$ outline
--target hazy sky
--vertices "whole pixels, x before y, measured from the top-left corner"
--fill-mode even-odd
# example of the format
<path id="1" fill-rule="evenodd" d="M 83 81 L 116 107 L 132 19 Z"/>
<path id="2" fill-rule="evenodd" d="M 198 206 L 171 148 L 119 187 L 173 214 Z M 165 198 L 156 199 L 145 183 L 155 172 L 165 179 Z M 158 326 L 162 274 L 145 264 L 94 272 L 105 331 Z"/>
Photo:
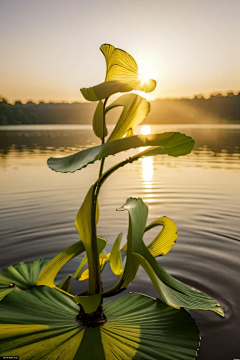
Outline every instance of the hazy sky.
<path id="1" fill-rule="evenodd" d="M 140 71 L 157 80 L 158 84 L 156 90 L 151 94 L 151 98 L 191 96 L 200 93 L 207 94 L 216 91 L 240 90 L 240 0 L 67 0 L 0 0 L 0 37 L 1 45 L 0 68 L 0 94 L 10 101 L 18 99 L 25 101 L 31 99 L 35 101 L 82 101 L 83 98 L 79 91 L 80 87 L 93 86 L 105 80 L 105 60 L 99 49 L 101 44 L 109 43 L 130 53 L 137 61 Z"/>

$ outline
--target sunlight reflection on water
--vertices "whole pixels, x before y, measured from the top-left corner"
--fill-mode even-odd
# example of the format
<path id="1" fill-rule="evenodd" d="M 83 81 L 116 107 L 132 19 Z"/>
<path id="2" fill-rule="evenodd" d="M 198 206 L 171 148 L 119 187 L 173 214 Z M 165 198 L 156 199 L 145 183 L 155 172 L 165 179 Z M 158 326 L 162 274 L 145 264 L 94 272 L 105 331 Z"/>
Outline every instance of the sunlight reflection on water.
<path id="1" fill-rule="evenodd" d="M 201 328 L 203 339 L 199 360 L 227 360 L 217 346 L 220 342 L 224 348 L 231 348 L 230 358 L 237 346 L 239 338 L 240 309 L 239 304 L 240 291 L 239 260 L 240 189 L 239 185 L 240 175 L 240 126 L 208 126 L 186 125 L 166 126 L 144 125 L 136 129 L 136 133 L 148 134 L 169 131 L 179 131 L 193 137 L 196 141 L 194 152 L 186 156 L 176 158 L 165 155 L 144 158 L 122 168 L 107 180 L 100 195 L 100 216 L 98 226 L 98 235 L 107 239 L 107 251 L 109 251 L 118 234 L 122 231 L 126 239 L 128 226 L 127 214 L 114 210 L 124 204 L 129 196 L 140 197 L 147 203 L 149 210 L 148 224 L 164 215 L 173 219 L 177 226 L 179 237 L 175 245 L 167 255 L 158 259 L 159 263 L 174 276 L 216 298 L 223 306 L 227 315 L 223 320 L 207 312 L 193 315 Z M 92 133 L 91 126 L 50 126 L 11 127 L 10 131 L 0 129 L 0 201 L 0 235 L 1 239 L 0 266 L 3 267 L 23 261 L 28 261 L 41 257 L 52 257 L 79 239 L 74 223 L 76 214 L 90 185 L 95 181 L 99 171 L 99 162 L 73 174 L 63 174 L 50 171 L 46 163 L 48 157 L 69 155 L 86 148 L 99 144 L 98 140 Z M 144 271 L 140 270 L 129 290 L 145 293 L 154 297 L 158 295 Z M 145 148 L 119 154 L 106 160 L 106 169 L 121 160 Z M 80 260 L 76 257 L 64 267 L 61 276 L 75 272 Z M 106 286 L 114 286 L 107 267 L 103 277 Z M 150 241 L 156 236 L 154 228 L 145 235 L 143 240 Z"/>
<path id="2" fill-rule="evenodd" d="M 142 164 L 142 177 L 144 182 L 150 182 L 153 178 L 154 171 L 153 162 L 153 157 L 148 157 L 140 159 L 140 160 Z M 151 130 L 151 126 L 149 125 L 142 125 L 141 128 L 141 134 L 143 135 L 147 135 L 152 133 Z M 149 147 L 142 147 L 139 149 L 139 153 L 140 152 L 148 148 Z M 149 184 L 147 184 L 148 189 L 149 188 Z M 143 186 L 146 187 L 145 185 L 143 182 Z"/>

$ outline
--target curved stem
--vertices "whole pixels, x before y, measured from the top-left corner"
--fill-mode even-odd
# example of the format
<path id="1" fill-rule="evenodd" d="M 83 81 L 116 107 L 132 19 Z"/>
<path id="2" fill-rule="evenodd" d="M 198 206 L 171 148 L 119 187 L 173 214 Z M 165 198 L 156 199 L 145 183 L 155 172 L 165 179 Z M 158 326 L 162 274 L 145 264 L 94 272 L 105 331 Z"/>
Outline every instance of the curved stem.
<path id="1" fill-rule="evenodd" d="M 93 258 L 93 266 L 94 268 L 93 275 L 95 279 L 95 285 L 94 294 L 100 293 L 101 291 L 101 282 L 100 267 L 98 249 L 97 244 L 97 240 L 96 219 L 96 210 L 97 202 L 96 191 L 95 186 L 93 190 L 92 202 L 92 206 L 91 225 L 92 232 L 91 235 L 91 246 Z"/>
<path id="2" fill-rule="evenodd" d="M 104 102 L 103 109 L 103 132 L 104 134 L 105 120 L 105 111 L 106 105 L 108 98 L 109 97 L 107 97 Z M 104 166 L 105 159 L 104 157 L 101 161 L 100 169 L 99 174 L 99 179 L 102 175 Z M 102 140 L 102 144 L 106 143 L 105 142 L 105 138 L 103 136 Z"/>
<path id="3" fill-rule="evenodd" d="M 99 172 L 99 179 L 102 175 L 104 166 L 105 158 L 102 158 Z"/>
<path id="4" fill-rule="evenodd" d="M 125 166 L 126 164 L 131 163 L 134 161 L 138 160 L 138 157 L 134 156 L 136 157 L 129 157 L 128 159 L 124 160 L 106 171 L 95 183 L 94 186 L 94 194 L 95 192 L 98 194 L 102 185 L 107 179 L 110 175 L 121 167 Z M 108 297 L 109 296 L 114 295 L 122 291 L 121 288 L 124 282 L 123 278 L 121 277 L 118 282 L 114 285 L 114 287 L 104 292 L 102 292 L 102 296 L 104 297 Z"/>
<path id="5" fill-rule="evenodd" d="M 94 269 L 95 284 L 96 284 L 95 289 L 95 294 L 100 293 L 102 289 L 101 282 L 101 274 L 100 267 L 98 250 L 97 243 L 97 238 L 96 217 L 96 213 L 97 201 L 100 189 L 99 185 L 98 187 L 98 182 L 96 182 L 94 186 L 92 200 L 92 206 L 91 227 L 92 231 L 91 242 L 91 247 L 93 255 Z M 105 109 L 108 98 L 106 98 L 104 102 L 103 111 L 103 133 L 104 135 L 105 120 Z M 102 175 L 103 171 L 105 158 L 104 157 L 101 161 L 99 175 L 98 179 L 100 179 Z M 102 144 L 104 144 L 105 140 L 104 136 L 103 136 L 102 140 Z"/>

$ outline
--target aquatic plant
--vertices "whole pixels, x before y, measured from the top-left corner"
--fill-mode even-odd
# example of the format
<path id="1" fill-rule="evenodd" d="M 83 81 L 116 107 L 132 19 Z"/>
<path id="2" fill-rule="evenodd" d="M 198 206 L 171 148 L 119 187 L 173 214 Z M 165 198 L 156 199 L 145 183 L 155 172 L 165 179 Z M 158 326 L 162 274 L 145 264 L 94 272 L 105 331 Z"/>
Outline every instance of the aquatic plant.
<path id="1" fill-rule="evenodd" d="M 177 228 L 173 221 L 167 217 L 161 217 L 147 226 L 148 206 L 139 198 L 129 198 L 118 210 L 128 212 L 129 222 L 127 238 L 122 246 L 122 233 L 117 236 L 110 253 L 106 253 L 105 249 L 107 241 L 97 235 L 97 226 L 99 215 L 98 197 L 101 188 L 110 175 L 122 167 L 144 157 L 165 154 L 176 157 L 190 153 L 194 146 L 194 139 L 177 132 L 149 135 L 134 135 L 135 128 L 143 121 L 150 111 L 150 105 L 147 100 L 129 91 L 136 90 L 150 92 L 155 89 L 157 83 L 153 80 L 144 81 L 139 77 L 137 63 L 129 54 L 108 44 L 104 44 L 100 48 L 106 60 L 107 68 L 105 82 L 90 88 L 80 90 L 88 101 L 98 101 L 93 120 L 93 132 L 102 141 L 99 145 L 62 158 L 49 158 L 48 165 L 52 170 L 65 173 L 78 171 L 100 159 L 100 169 L 98 178 L 90 188 L 76 216 L 75 224 L 81 240 L 73 244 L 49 261 L 44 259 L 19 264 L 0 271 L 0 356 L 18 356 L 22 359 L 68 359 L 108 359 L 157 359 L 161 360 L 194 359 L 199 345 L 199 334 L 197 326 L 189 314 L 189 310 L 210 310 L 224 317 L 223 310 L 214 299 L 172 277 L 161 267 L 155 259 L 169 253 L 177 238 Z M 154 299 L 144 295 L 131 293 L 119 297 L 112 302 L 104 299 L 120 294 L 134 279 L 140 266 L 145 270 L 162 299 Z M 134 148 L 146 147 L 146 149 L 116 164 L 104 172 L 104 162 L 106 157 Z M 59 271 L 69 260 L 86 252 L 74 274 L 70 275 L 57 285 L 55 279 Z M 104 290 L 101 280 L 101 274 L 107 262 L 118 280 L 112 288 Z M 122 111 L 117 123 L 107 140 L 108 131 L 105 120 L 106 113 L 116 107 L 121 107 Z M 77 295 L 71 293 L 71 277 L 81 281 L 88 279 L 88 290 Z M 144 234 L 156 227 L 161 228 L 158 234 L 147 247 L 143 240 Z M 107 105 L 109 97 L 120 92 L 128 92 Z"/>

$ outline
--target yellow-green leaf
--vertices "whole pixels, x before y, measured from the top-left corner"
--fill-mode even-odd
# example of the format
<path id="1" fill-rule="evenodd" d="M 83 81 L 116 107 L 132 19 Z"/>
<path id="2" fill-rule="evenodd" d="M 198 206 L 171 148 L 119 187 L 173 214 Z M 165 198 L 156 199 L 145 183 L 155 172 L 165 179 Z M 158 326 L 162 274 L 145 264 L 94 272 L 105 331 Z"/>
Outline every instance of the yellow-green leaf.
<path id="1" fill-rule="evenodd" d="M 132 254 L 134 249 L 134 245 L 138 240 L 143 238 L 144 233 L 146 225 L 147 218 L 148 212 L 148 208 L 140 199 L 130 198 L 126 201 L 125 205 L 116 210 L 123 211 L 128 209 L 135 208 L 135 203 L 137 200 L 139 205 L 138 208 L 138 212 L 133 212 L 133 220 L 129 212 L 129 225 L 127 238 L 126 259 L 125 265 L 120 279 L 114 287 L 104 292 L 103 295 L 106 296 L 113 293 L 121 288 L 126 288 L 134 279 L 137 273 L 139 266 L 139 262 L 134 258 Z M 137 221 L 138 226 L 135 225 Z"/>
<path id="2" fill-rule="evenodd" d="M 82 260 L 80 264 L 73 277 L 74 278 L 76 279 L 80 277 L 82 273 L 82 270 L 84 266 L 87 262 L 88 261 L 87 254 L 86 254 Z M 106 240 L 100 237 L 97 237 L 97 243 L 98 251 L 99 255 L 104 249 L 106 245 Z M 89 275 L 86 271 L 85 274 L 81 279 L 82 280 L 84 280 L 89 277 Z M 86 276 L 87 273 L 87 278 Z"/>
<path id="3" fill-rule="evenodd" d="M 108 106 L 105 111 L 106 113 L 112 109 L 116 107 L 123 106 L 123 109 L 119 119 L 115 127 L 108 140 L 111 141 L 119 139 L 123 137 L 130 129 L 134 129 L 143 121 L 150 111 L 150 103 L 144 98 L 138 95 L 134 94 L 126 94 L 121 96 Z"/>
<path id="4" fill-rule="evenodd" d="M 44 259 L 41 259 L 30 262 L 21 262 L 17 265 L 11 266 L 6 269 L 0 270 L 0 301 L 11 292 L 18 289 L 26 290 L 31 287 L 35 285 L 38 275 L 48 262 L 50 260 Z"/>
<path id="5" fill-rule="evenodd" d="M 116 239 L 114 243 L 111 251 L 109 260 L 110 262 L 110 266 L 112 270 L 115 275 L 121 275 L 123 272 L 122 260 L 120 248 L 121 241 L 122 237 L 122 233 L 120 233 Z"/>
<path id="6" fill-rule="evenodd" d="M 92 240 L 92 214 L 93 198 L 94 184 L 89 190 L 77 214 L 75 221 L 75 225 L 82 240 L 85 248 L 88 260 L 89 276 L 89 294 L 95 294 L 98 286 L 98 282 L 100 281 L 100 268 L 98 263 L 97 265 L 96 258 L 98 262 L 97 241 L 97 236 L 93 245 Z M 98 217 L 97 215 L 95 220 L 97 223 Z M 96 249 L 93 248 L 94 245 L 96 245 Z"/>
<path id="7" fill-rule="evenodd" d="M 15 285 L 13 284 L 6 285 L 4 284 L 0 284 L 0 301 L 7 295 L 15 289 Z"/>
<path id="8" fill-rule="evenodd" d="M 141 264 L 148 274 L 159 293 L 165 302 L 170 306 L 178 308 L 183 307 L 189 310 L 197 310 L 197 309 L 214 311 L 220 315 L 224 316 L 223 310 L 217 302 L 209 296 L 183 283 L 169 275 L 165 270 L 161 268 L 159 264 L 148 250 L 143 241 L 143 234 L 142 227 L 145 223 L 147 208 L 146 204 L 140 199 L 129 198 L 126 203 L 121 209 L 129 211 L 129 230 L 128 234 L 127 257 L 129 252 L 131 249 L 131 264 Z M 135 273 L 135 269 L 137 265 L 135 267 L 132 271 L 132 277 Z M 131 273 L 129 269 L 128 280 L 131 276 Z M 156 252 L 156 247 L 152 249 Z M 128 260 L 127 258 L 126 265 L 127 267 Z"/>
<path id="9" fill-rule="evenodd" d="M 108 82 L 104 82 L 95 86 L 88 88 L 81 88 L 80 90 L 85 99 L 89 101 L 97 101 L 105 99 L 116 93 L 128 92 L 133 90 L 133 87 L 129 84 L 125 84 L 119 81 L 110 81 Z"/>
<path id="10" fill-rule="evenodd" d="M 155 238 L 147 247 L 148 251 L 155 257 L 167 254 L 175 243 L 178 236 L 177 233 L 177 228 L 175 224 L 170 218 L 166 217 L 163 217 L 153 222 L 146 227 L 145 232 L 146 232 L 157 226 L 161 226 L 163 227 L 159 234 L 158 234 Z"/>
<path id="11" fill-rule="evenodd" d="M 105 82 L 117 80 L 125 84 L 129 84 L 132 88 L 132 89 L 139 90 L 146 92 L 151 92 L 155 89 L 156 85 L 156 81 L 151 79 L 144 81 L 143 80 L 138 72 L 138 67 L 136 62 L 130 54 L 109 44 L 102 44 L 100 49 L 105 57 L 107 68 Z"/>
<path id="12" fill-rule="evenodd" d="M 100 268 L 100 272 L 102 272 L 106 263 L 110 260 L 109 259 L 110 254 L 105 255 L 103 252 L 99 254 L 99 260 Z M 80 278 L 79 277 L 79 281 L 81 281 L 85 280 L 89 278 L 89 270 L 87 267 L 87 269 L 83 271 Z"/>
<path id="13" fill-rule="evenodd" d="M 100 138 L 101 139 L 107 136 L 108 132 L 107 131 L 104 114 L 104 106 L 102 101 L 99 101 L 99 102 L 96 108 L 93 119 L 93 130 L 96 136 Z"/>
<path id="14" fill-rule="evenodd" d="M 19 294 L 12 292 L 2 301 L 0 315 L 0 356 L 14 356 L 18 355 L 20 359 L 29 360 L 40 360 L 44 359 L 52 360 L 57 359 L 66 360 L 64 359 L 73 360 L 81 342 L 84 334 L 85 328 L 75 320 L 80 308 L 73 300 L 56 290 L 46 287 L 38 287 Z"/>
<path id="15" fill-rule="evenodd" d="M 101 294 L 94 294 L 96 295 L 84 296 L 74 296 L 73 298 L 76 303 L 81 305 L 82 306 L 85 313 L 89 314 L 95 312 L 99 306 L 100 303 L 102 298 L 101 299 Z"/>
<path id="16" fill-rule="evenodd" d="M 129 360 L 136 359 L 140 360 L 153 359 L 164 360 L 168 359 L 181 360 L 194 360 L 199 344 L 199 333 L 195 322 L 185 310 L 177 310 L 169 307 L 162 302 L 149 297 L 137 294 L 128 294 L 117 299 L 103 304 L 103 310 L 107 320 L 105 324 L 94 328 L 85 326 L 77 317 L 79 313 L 79 306 L 67 296 L 53 289 L 46 287 L 39 287 L 20 294 L 13 292 L 1 302 L 0 321 L 0 356 L 14 356 L 19 355 L 20 359 L 27 360 L 103 360 L 122 359 Z"/>
<path id="17" fill-rule="evenodd" d="M 165 303 L 175 308 L 179 309 L 182 307 L 189 310 L 209 310 L 214 312 L 224 317 L 224 312 L 220 305 L 213 299 L 207 295 L 177 280 L 172 277 L 160 267 L 155 260 L 155 264 L 152 259 L 149 258 L 148 260 L 143 256 L 138 253 L 133 253 L 133 257 L 137 260 L 147 273 L 156 289 L 158 291 Z"/>
<path id="18" fill-rule="evenodd" d="M 180 133 L 169 132 L 168 133 L 149 135 L 137 135 L 116 140 L 105 143 L 105 144 L 83 150 L 75 154 L 60 158 L 48 158 L 48 166 L 53 170 L 59 172 L 74 172 L 81 169 L 94 162 L 103 158 L 134 148 L 150 146 L 158 146 L 157 153 L 166 154 L 173 156 L 179 156 L 189 154 L 194 146 L 194 141 L 192 138 Z M 146 156 L 155 155 L 149 152 L 153 150 L 147 150 L 130 158 L 132 162 L 142 156 Z"/>
<path id="19" fill-rule="evenodd" d="M 37 279 L 36 284 L 38 286 L 45 285 L 52 288 L 56 288 L 56 289 L 61 291 L 61 289 L 56 287 L 54 283 L 54 281 L 58 273 L 63 266 L 70 260 L 85 251 L 84 243 L 81 241 L 78 242 L 70 246 L 54 257 L 44 268 L 41 272 Z"/>
<path id="20" fill-rule="evenodd" d="M 72 278 L 72 274 L 69 274 L 61 283 L 57 284 L 57 287 L 63 290 L 68 293 L 70 292 L 71 288 L 70 283 Z"/>
<path id="21" fill-rule="evenodd" d="M 130 128 L 127 133 L 126 137 L 129 137 L 134 135 L 133 130 L 134 129 Z"/>

